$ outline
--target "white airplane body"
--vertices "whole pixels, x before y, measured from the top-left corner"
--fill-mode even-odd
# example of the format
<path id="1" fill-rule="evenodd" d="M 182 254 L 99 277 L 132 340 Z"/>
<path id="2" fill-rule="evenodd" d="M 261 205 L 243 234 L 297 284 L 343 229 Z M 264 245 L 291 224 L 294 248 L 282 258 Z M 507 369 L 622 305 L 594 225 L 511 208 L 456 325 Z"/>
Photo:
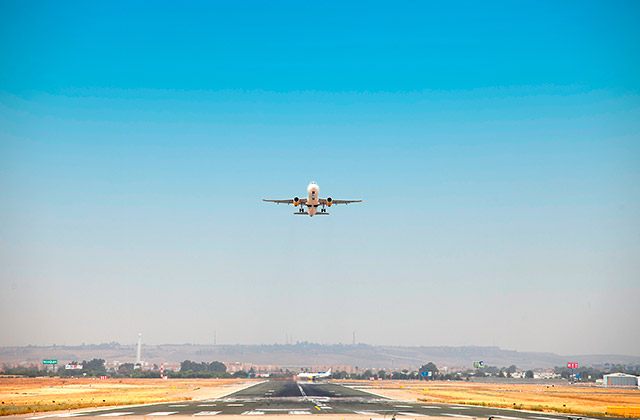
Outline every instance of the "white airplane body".
<path id="1" fill-rule="evenodd" d="M 331 376 L 331 369 L 330 369 L 325 372 L 301 372 L 296 376 L 300 379 L 304 379 L 313 381 L 319 379 L 327 378 Z"/>
<path id="2" fill-rule="evenodd" d="M 307 198 L 301 198 L 295 197 L 291 199 L 280 200 L 262 199 L 266 202 L 271 202 L 279 204 L 291 204 L 296 207 L 300 207 L 299 211 L 293 214 L 314 216 L 315 214 L 321 215 L 326 215 L 330 214 L 326 211 L 326 207 L 331 207 L 332 205 L 356 203 L 357 202 L 362 202 L 362 200 L 335 200 L 330 197 L 324 198 L 320 198 L 319 193 L 319 187 L 317 183 L 311 182 L 307 188 Z M 318 207 L 320 207 L 320 211 L 318 211 Z"/>

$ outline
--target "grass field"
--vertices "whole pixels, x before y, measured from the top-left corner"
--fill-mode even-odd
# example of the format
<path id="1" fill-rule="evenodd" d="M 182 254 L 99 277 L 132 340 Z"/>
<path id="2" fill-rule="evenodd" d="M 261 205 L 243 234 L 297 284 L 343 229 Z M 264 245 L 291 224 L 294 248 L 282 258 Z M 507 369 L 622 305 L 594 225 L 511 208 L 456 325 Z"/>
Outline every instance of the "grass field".
<path id="1" fill-rule="evenodd" d="M 66 410 L 91 407 L 123 405 L 211 398 L 215 398 L 233 391 L 245 384 L 247 380 L 225 379 L 199 379 L 177 380 L 143 379 L 112 379 L 102 380 L 91 378 L 72 379 L 50 378 L 0 378 L 0 415 L 7 415 L 59 410 Z"/>
<path id="2" fill-rule="evenodd" d="M 496 384 L 486 383 L 431 381 L 433 382 L 411 381 L 389 381 L 365 382 L 361 384 L 372 387 L 365 390 L 393 398 L 418 401 L 476 405 L 549 412 L 573 413 L 587 415 L 610 415 L 632 417 L 640 417 L 640 389 L 621 389 L 563 384 L 510 384 L 504 383 Z"/>

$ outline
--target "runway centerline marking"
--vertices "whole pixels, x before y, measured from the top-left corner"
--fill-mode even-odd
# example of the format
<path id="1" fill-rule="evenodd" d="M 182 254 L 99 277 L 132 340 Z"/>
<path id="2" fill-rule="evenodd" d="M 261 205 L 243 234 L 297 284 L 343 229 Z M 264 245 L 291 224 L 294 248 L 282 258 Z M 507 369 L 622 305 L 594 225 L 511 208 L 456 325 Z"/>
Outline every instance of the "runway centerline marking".
<path id="1" fill-rule="evenodd" d="M 193 414 L 195 416 L 212 416 L 221 413 L 221 411 L 203 411 Z"/>
<path id="2" fill-rule="evenodd" d="M 413 416 L 424 417 L 428 417 L 428 415 L 415 412 L 398 412 L 397 414 L 403 415 L 406 416 Z"/>
<path id="3" fill-rule="evenodd" d="M 178 413 L 175 411 L 167 412 L 169 411 L 162 411 L 160 412 L 155 412 L 147 414 L 145 415 L 150 416 L 166 416 Z"/>
<path id="4" fill-rule="evenodd" d="M 443 413 L 442 415 L 451 417 L 466 418 L 472 418 L 472 416 L 459 414 Z"/>
<path id="5" fill-rule="evenodd" d="M 181 407 L 186 407 L 189 405 L 187 404 L 171 404 L 173 405 L 169 405 L 167 406 L 172 408 L 176 407 L 174 408 Z"/>
<path id="6" fill-rule="evenodd" d="M 123 416 L 127 415 L 134 414 L 134 412 L 115 412 L 111 413 L 100 414 L 97 416 L 104 417 L 110 417 Z"/>

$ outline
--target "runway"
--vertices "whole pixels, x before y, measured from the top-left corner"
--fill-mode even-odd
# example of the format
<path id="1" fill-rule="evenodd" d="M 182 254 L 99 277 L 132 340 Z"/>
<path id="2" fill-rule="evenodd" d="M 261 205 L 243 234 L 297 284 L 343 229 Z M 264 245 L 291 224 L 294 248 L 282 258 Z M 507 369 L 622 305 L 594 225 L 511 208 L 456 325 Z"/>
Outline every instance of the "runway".
<path id="1" fill-rule="evenodd" d="M 406 420 L 433 417 L 456 419 L 487 419 L 492 416 L 495 420 L 568 420 L 568 415 L 540 413 L 482 407 L 397 401 L 385 398 L 346 386 L 333 383 L 310 383 L 291 381 L 270 381 L 260 383 L 220 399 L 174 403 L 166 403 L 66 413 L 46 414 L 31 416 L 20 416 L 24 419 L 36 420 L 60 417 L 99 418 L 130 417 L 154 417 L 183 416 L 207 417 L 221 415 L 312 415 L 322 414 L 355 415 L 378 419 L 395 417 Z"/>

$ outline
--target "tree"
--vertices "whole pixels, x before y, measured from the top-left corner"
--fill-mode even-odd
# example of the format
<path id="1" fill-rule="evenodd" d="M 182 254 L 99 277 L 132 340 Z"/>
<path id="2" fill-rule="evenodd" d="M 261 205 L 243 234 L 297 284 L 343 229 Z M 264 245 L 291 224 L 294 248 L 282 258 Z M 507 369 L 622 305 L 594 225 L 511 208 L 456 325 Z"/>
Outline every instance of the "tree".
<path id="1" fill-rule="evenodd" d="M 237 371 L 232 374 L 232 377 L 239 378 L 246 378 L 248 375 L 246 371 L 240 370 L 242 371 Z"/>
<path id="2" fill-rule="evenodd" d="M 226 372 L 226 367 L 223 363 L 216 361 L 210 363 L 204 362 L 195 362 L 188 360 L 181 362 L 180 372 L 197 373 L 216 373 L 221 374 Z M 213 375 L 203 375 L 208 377 L 215 376 Z"/>
<path id="3" fill-rule="evenodd" d="M 422 365 L 420 369 L 419 370 L 420 377 L 423 378 L 423 377 L 428 378 L 434 379 L 438 373 L 438 369 L 436 365 L 432 362 L 428 362 L 427 364 Z M 431 372 L 431 376 L 429 376 L 428 372 Z"/>
<path id="4" fill-rule="evenodd" d="M 90 376 L 100 376 L 106 374 L 105 361 L 104 359 L 93 359 L 89 361 L 83 361 L 82 363 L 83 367 L 82 372 Z"/>
<path id="5" fill-rule="evenodd" d="M 119 365 L 117 369 L 117 373 L 123 375 L 130 375 L 133 373 L 134 369 L 134 364 L 132 363 L 124 363 L 120 365 Z"/>
<path id="6" fill-rule="evenodd" d="M 525 373 L 525 378 L 533 379 L 534 377 L 534 372 L 531 370 L 527 370 Z"/>

